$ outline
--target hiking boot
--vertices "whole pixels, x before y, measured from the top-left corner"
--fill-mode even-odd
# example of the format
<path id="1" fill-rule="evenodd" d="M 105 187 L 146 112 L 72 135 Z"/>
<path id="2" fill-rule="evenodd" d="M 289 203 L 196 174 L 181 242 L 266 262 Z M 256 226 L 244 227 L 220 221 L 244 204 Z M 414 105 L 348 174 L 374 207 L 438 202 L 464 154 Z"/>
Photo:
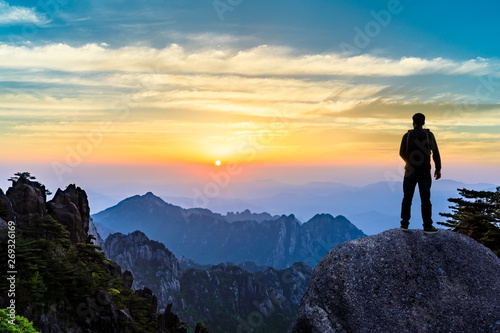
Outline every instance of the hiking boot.
<path id="1" fill-rule="evenodd" d="M 403 231 L 408 231 L 409 223 L 410 222 L 401 221 L 401 224 L 400 229 Z"/>
<path id="2" fill-rule="evenodd" d="M 438 232 L 438 229 L 432 226 L 428 227 L 424 227 L 424 234 L 434 234 Z"/>

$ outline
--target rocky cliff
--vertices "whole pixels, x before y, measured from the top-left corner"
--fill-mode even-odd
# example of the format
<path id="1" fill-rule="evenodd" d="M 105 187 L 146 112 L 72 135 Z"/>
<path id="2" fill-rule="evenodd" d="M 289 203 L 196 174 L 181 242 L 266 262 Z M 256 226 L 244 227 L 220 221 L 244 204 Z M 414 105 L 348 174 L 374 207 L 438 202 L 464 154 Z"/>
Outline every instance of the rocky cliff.
<path id="1" fill-rule="evenodd" d="M 203 321 L 211 331 L 223 333 L 242 332 L 285 332 L 298 309 L 301 297 L 307 286 L 312 271 L 310 267 L 303 263 L 297 263 L 286 269 L 280 271 L 270 267 L 264 271 L 253 274 L 238 267 L 221 264 L 205 270 L 189 269 L 182 275 L 181 284 L 180 302 L 175 303 L 179 316 L 190 321 Z"/>
<path id="2" fill-rule="evenodd" d="M 17 181 L 13 181 L 12 186 L 7 190 L 6 195 L 0 202 L 2 205 L 1 209 L 7 211 L 10 216 L 16 222 L 18 229 L 23 230 L 29 228 L 29 224 L 31 220 L 35 215 L 42 216 L 46 215 L 46 190 L 44 186 L 37 182 L 33 182 L 24 177 L 20 177 Z"/>
<path id="3" fill-rule="evenodd" d="M 134 275 L 134 282 L 132 286 L 135 290 L 147 287 L 151 288 L 158 297 L 160 309 L 164 309 L 168 304 L 174 301 L 172 294 L 180 292 L 180 279 L 182 274 L 177 260 L 173 254 L 162 244 L 158 242 L 150 240 L 140 230 L 128 235 L 118 233 L 108 236 L 103 247 L 107 256 L 118 263 L 125 269 L 132 271 Z"/>
<path id="4" fill-rule="evenodd" d="M 47 202 L 45 186 L 36 181 L 32 181 L 23 176 L 13 182 L 12 185 L 7 191 L 5 195 L 0 191 L 0 212 L 4 212 L 5 219 L 15 221 L 18 230 L 23 231 L 28 231 L 36 216 L 43 217 L 49 215 L 59 222 L 64 225 L 69 233 L 70 240 L 73 244 L 86 242 L 88 236 L 89 222 L 89 205 L 86 193 L 81 188 L 77 187 L 73 184 L 68 186 L 65 190 L 58 189 L 52 200 Z"/>
<path id="5" fill-rule="evenodd" d="M 288 326 L 299 307 L 300 299 L 307 286 L 312 270 L 308 265 L 299 262 L 284 270 L 277 270 L 269 267 L 253 274 L 237 266 L 223 264 L 197 269 L 190 268 L 181 273 L 177 259 L 163 244 L 150 240 L 139 230 L 128 235 L 112 234 L 106 240 L 104 248 L 107 255 L 123 267 L 131 270 L 134 275 L 134 286 L 141 287 L 147 284 L 158 297 L 158 304 L 173 303 L 173 307 L 182 319 L 191 323 L 204 322 L 211 331 L 220 332 L 228 332 L 245 331 L 252 327 L 254 315 L 263 320 L 259 325 L 259 332 L 283 332 Z"/>
<path id="6" fill-rule="evenodd" d="M 0 247 L 2 253 L 7 253 L 8 237 L 5 221 L 15 221 L 16 268 L 17 273 L 15 294 L 16 312 L 34 322 L 37 329 L 43 333 L 82 332 L 94 333 L 109 332 L 125 333 L 132 332 L 155 332 L 186 333 L 186 328 L 182 326 L 177 316 L 167 307 L 162 314 L 157 313 L 158 305 L 157 298 L 147 286 L 141 285 L 135 291 L 131 289 L 133 282 L 133 277 L 130 271 L 123 272 L 120 266 L 106 258 L 89 239 L 89 207 L 86 192 L 74 185 L 70 185 L 64 190 L 58 189 L 53 199 L 47 203 L 45 187 L 30 176 L 19 175 L 5 194 L 0 189 Z M 5 308 L 12 300 L 12 289 L 8 294 L 9 286 L 6 278 L 1 278 L 0 283 L 0 308 Z M 13 267 L 7 268 L 7 259 L 0 262 L 0 270 L 5 273 Z"/>
<path id="7" fill-rule="evenodd" d="M 203 264 L 217 264 L 223 262 L 241 263 L 249 260 L 259 265 L 271 266 L 277 268 L 287 268 L 295 262 L 306 262 L 313 268 L 328 250 L 344 241 L 366 236 L 343 216 L 334 217 L 328 214 L 318 214 L 304 224 L 300 224 L 293 214 L 262 221 L 249 220 L 228 222 L 218 214 L 212 213 L 205 209 L 183 209 L 165 202 L 151 193 L 141 196 L 136 196 L 129 198 L 110 208 L 93 216 L 95 222 L 122 233 L 129 233 L 139 229 L 149 237 L 161 242 L 178 256 L 184 256 Z M 246 218 L 252 214 L 244 214 Z"/>
<path id="8" fill-rule="evenodd" d="M 402 231 L 397 228 L 373 236 L 346 242 L 331 250 L 316 267 L 294 322 L 288 332 L 293 333 L 319 332 L 323 333 L 338 332 L 500 332 L 500 259 L 490 250 L 467 236 L 441 229 L 436 235 L 424 235 L 421 230 Z"/>
<path id="9" fill-rule="evenodd" d="M 101 236 L 99 232 L 92 219 L 89 220 L 89 225 L 88 234 L 91 238 L 92 236 L 93 242 L 94 244 L 100 246 L 102 249 L 104 246 L 104 240 Z"/>
<path id="10" fill-rule="evenodd" d="M 71 184 L 64 190 L 58 189 L 52 200 L 47 203 L 47 212 L 66 227 L 70 235 L 70 240 L 74 243 L 81 243 L 86 242 L 88 235 L 90 214 L 89 213 L 89 204 L 87 196 L 84 190 Z"/>

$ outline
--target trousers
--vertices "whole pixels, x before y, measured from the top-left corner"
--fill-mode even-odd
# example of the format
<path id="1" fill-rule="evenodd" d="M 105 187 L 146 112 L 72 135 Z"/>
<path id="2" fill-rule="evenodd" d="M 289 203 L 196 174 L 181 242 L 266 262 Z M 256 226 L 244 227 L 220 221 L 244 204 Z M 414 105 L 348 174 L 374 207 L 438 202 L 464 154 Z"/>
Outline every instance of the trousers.
<path id="1" fill-rule="evenodd" d="M 430 192 L 432 180 L 430 168 L 408 168 L 405 173 L 403 184 L 403 190 L 404 194 L 402 203 L 401 214 L 402 223 L 409 223 L 411 216 L 411 207 L 416 185 L 418 184 L 421 203 L 421 211 L 424 228 L 432 226 L 432 205 L 430 199 L 431 194 Z"/>

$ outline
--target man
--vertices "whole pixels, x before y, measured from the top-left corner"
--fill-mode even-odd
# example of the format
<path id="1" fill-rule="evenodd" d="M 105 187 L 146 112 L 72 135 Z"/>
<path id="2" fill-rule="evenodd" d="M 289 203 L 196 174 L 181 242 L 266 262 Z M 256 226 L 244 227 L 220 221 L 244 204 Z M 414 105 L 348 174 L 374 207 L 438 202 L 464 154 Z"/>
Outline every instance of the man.
<path id="1" fill-rule="evenodd" d="M 435 171 L 434 176 L 436 180 L 441 179 L 441 160 L 436 140 L 432 132 L 421 127 L 425 124 L 425 116 L 421 113 L 417 113 L 412 117 L 414 130 L 409 130 L 403 137 L 400 149 L 400 155 L 406 163 L 403 185 L 404 197 L 402 202 L 401 217 L 401 229 L 407 232 L 411 215 L 411 205 L 416 185 L 418 184 L 421 201 L 421 209 L 424 231 L 425 234 L 434 234 L 439 230 L 432 226 L 432 207 L 430 199 L 430 190 L 432 181 L 431 172 L 431 152 L 435 165 Z"/>

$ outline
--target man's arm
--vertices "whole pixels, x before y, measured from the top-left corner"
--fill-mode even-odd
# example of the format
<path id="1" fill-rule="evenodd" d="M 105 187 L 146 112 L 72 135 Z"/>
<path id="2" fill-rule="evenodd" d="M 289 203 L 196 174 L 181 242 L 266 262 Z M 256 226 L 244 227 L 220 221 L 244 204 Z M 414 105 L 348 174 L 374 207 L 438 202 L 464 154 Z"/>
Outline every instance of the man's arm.
<path id="1" fill-rule="evenodd" d="M 407 163 L 407 156 L 406 145 L 407 137 L 408 133 L 407 133 L 403 136 L 400 148 L 400 152 L 399 153 L 401 158 Z"/>
<path id="2" fill-rule="evenodd" d="M 435 176 L 436 180 L 441 178 L 441 160 L 437 142 L 433 133 L 429 133 L 431 134 L 431 145 L 432 155 L 435 165 Z"/>

